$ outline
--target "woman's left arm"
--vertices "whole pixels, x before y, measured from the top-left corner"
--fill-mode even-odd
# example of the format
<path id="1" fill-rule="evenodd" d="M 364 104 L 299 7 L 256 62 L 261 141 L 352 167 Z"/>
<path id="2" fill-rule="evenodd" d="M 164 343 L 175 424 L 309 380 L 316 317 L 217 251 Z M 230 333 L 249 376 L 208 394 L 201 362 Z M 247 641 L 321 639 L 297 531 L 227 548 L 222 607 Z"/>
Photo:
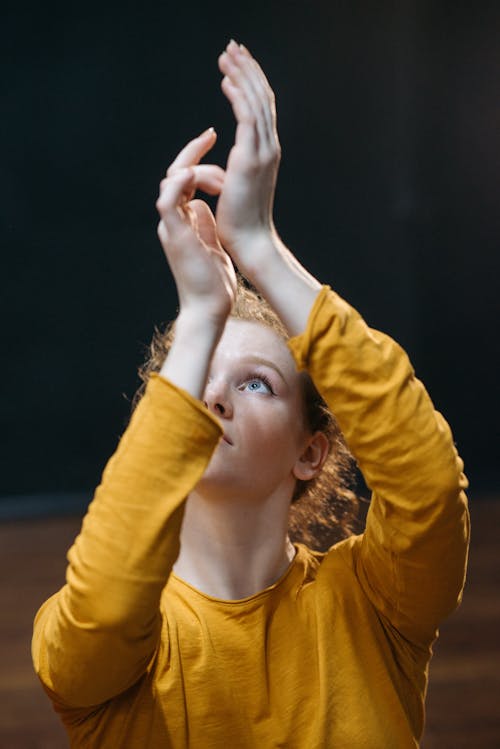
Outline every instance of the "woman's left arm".
<path id="1" fill-rule="evenodd" d="M 315 383 L 335 415 L 373 495 L 365 532 L 356 547 L 355 561 L 357 574 L 368 597 L 379 611 L 408 639 L 428 646 L 441 619 L 455 607 L 463 585 L 469 527 L 465 494 L 466 481 L 448 424 L 435 409 L 422 383 L 417 379 L 406 354 L 390 337 L 369 328 L 356 310 L 310 275 L 279 239 L 272 220 L 273 198 L 280 158 L 274 97 L 262 70 L 246 49 L 232 41 L 218 61 L 223 77 L 222 88 L 231 103 L 237 122 L 236 138 L 229 160 L 216 215 L 220 239 L 243 274 L 260 290 L 280 316 L 293 337 L 290 344 L 299 367 L 307 367 Z"/>
<path id="2" fill-rule="evenodd" d="M 449 426 L 434 406 L 423 384 L 418 379 L 404 350 L 388 336 L 370 328 L 356 310 L 334 292 L 324 287 L 314 304 L 305 334 L 293 338 L 289 343 L 299 367 L 306 367 L 320 392 L 335 414 L 350 449 L 357 461 L 372 495 L 364 534 L 338 549 L 354 569 L 367 597 L 385 620 L 406 639 L 427 649 L 437 634 L 438 625 L 459 603 L 464 582 L 469 536 L 469 519 L 465 491 L 467 483 Z"/>

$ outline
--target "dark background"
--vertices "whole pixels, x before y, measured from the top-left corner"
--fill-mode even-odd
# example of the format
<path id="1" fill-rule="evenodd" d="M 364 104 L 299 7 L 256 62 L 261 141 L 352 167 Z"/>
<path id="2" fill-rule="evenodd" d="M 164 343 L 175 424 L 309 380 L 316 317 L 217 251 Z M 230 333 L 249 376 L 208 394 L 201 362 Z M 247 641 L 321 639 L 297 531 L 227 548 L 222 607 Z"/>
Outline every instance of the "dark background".
<path id="1" fill-rule="evenodd" d="M 285 2 L 89 3 L 40 4 L 30 1 L 2 11 L 0 38 L 2 89 L 1 143 L 2 363 L 0 508 L 60 509 L 73 498 L 89 494 L 126 423 L 144 349 L 155 325 L 175 316 L 176 296 L 156 234 L 155 198 L 164 169 L 185 141 L 212 124 L 220 135 L 213 159 L 224 164 L 235 131 L 230 109 L 219 88 L 217 57 L 231 36 L 246 43 L 262 63 L 276 92 L 283 157 L 275 213 L 278 231 L 304 264 L 358 308 L 372 326 L 386 330 L 404 345 L 437 405 L 451 424 L 475 493 L 498 487 L 499 420 L 498 369 L 500 349 L 498 327 L 500 149 L 499 62 L 500 4 L 496 2 L 446 2 L 437 0 Z"/>

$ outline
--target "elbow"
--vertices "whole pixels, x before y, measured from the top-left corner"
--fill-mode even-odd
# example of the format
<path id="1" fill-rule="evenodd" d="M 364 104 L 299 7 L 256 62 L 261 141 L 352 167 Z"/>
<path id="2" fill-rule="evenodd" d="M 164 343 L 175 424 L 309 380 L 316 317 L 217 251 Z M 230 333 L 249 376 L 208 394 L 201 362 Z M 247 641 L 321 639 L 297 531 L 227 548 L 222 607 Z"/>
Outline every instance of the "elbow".
<path id="1" fill-rule="evenodd" d="M 161 617 L 159 611 L 141 620 L 127 618 L 125 609 L 112 606 L 95 608 L 90 616 L 83 609 L 76 610 L 65 597 L 64 589 L 41 609 L 35 621 L 32 651 L 34 668 L 46 691 L 54 703 L 70 707 L 89 707 L 98 705 L 125 691 L 138 681 L 146 671 L 156 650 L 161 628 Z"/>

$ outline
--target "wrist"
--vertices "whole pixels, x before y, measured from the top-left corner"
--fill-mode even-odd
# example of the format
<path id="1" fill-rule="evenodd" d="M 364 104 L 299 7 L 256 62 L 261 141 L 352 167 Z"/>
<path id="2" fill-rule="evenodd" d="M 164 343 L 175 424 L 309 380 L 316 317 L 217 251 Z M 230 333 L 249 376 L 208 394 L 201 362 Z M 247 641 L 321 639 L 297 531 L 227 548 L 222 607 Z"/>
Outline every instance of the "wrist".
<path id="1" fill-rule="evenodd" d="M 238 237 L 237 243 L 227 248 L 238 269 L 255 287 L 260 288 L 265 281 L 267 276 L 270 271 L 278 273 L 283 261 L 281 249 L 281 242 L 274 227 L 267 229 L 251 231 Z"/>
<path id="2" fill-rule="evenodd" d="M 175 337 L 185 339 L 194 339 L 198 342 L 204 342 L 204 345 L 209 345 L 213 342 L 216 344 L 223 331 L 227 317 L 227 313 L 222 313 L 208 309 L 202 305 L 191 305 L 187 307 L 181 306 L 177 317 L 175 321 Z"/>
<path id="3" fill-rule="evenodd" d="M 320 282 L 307 271 L 281 240 L 275 229 L 270 232 L 252 235 L 245 244 L 245 253 L 238 253 L 236 261 L 239 271 L 265 296 L 273 295 L 281 286 L 302 287 L 306 286 L 316 292 L 321 288 Z M 244 256 L 244 261 L 239 260 L 240 255 Z"/>
<path id="4" fill-rule="evenodd" d="M 283 243 L 275 231 L 269 237 L 262 236 L 253 245 L 249 245 L 251 260 L 239 269 L 266 299 L 278 314 L 291 336 L 298 335 L 305 329 L 310 311 L 318 294 L 322 287 L 321 283 L 307 271 Z"/>

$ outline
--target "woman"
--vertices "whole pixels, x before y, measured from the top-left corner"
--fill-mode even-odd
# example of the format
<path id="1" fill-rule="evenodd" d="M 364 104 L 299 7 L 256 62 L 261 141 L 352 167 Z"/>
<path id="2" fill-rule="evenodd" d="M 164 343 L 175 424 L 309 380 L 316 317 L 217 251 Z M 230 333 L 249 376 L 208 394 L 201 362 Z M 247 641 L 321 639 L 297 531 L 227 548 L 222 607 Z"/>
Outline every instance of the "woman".
<path id="1" fill-rule="evenodd" d="M 232 41 L 219 59 L 223 91 L 231 103 L 237 122 L 236 139 L 225 170 L 199 162 L 215 142 L 211 129 L 186 145 L 167 172 L 157 205 L 160 214 L 159 235 L 177 285 L 180 309 L 166 359 L 150 380 L 116 452 L 108 464 L 78 538 L 70 551 L 66 586 L 44 604 L 36 618 L 33 648 L 35 667 L 67 729 L 74 747 L 263 747 L 400 749 L 417 746 L 423 729 L 423 707 L 429 659 L 440 621 L 455 607 L 461 595 L 467 551 L 468 523 L 462 468 L 448 426 L 436 411 L 403 352 L 389 337 L 370 329 L 348 304 L 310 275 L 281 243 L 272 223 L 272 207 L 279 157 L 273 95 L 261 69 L 246 49 Z M 334 545 L 325 555 L 291 543 L 287 533 L 290 504 L 299 487 L 315 482 L 329 458 L 331 443 L 323 424 L 311 421 L 306 370 L 333 411 L 373 493 L 365 532 Z M 284 325 L 290 340 L 263 318 L 230 314 L 239 293 L 231 259 L 265 298 Z M 192 200 L 197 189 L 219 196 L 215 219 L 205 202 Z"/>

